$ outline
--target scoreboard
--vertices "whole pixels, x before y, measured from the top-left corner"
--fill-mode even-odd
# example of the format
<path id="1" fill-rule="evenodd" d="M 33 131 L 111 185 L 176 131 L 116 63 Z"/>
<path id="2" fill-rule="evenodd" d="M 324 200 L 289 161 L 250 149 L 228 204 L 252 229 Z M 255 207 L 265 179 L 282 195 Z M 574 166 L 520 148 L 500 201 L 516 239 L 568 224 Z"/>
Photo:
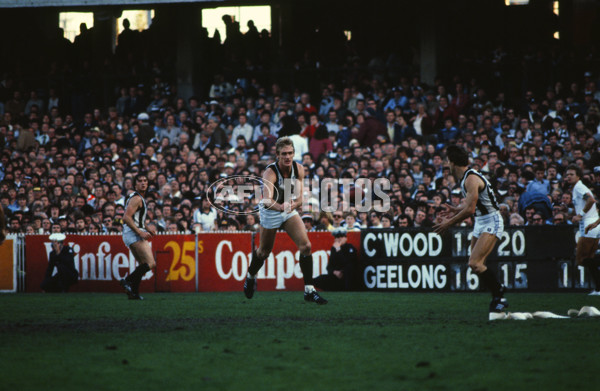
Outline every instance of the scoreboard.
<path id="1" fill-rule="evenodd" d="M 368 229 L 361 232 L 361 263 L 359 269 L 362 274 L 362 282 L 367 290 L 464 291 L 477 291 L 483 289 L 477 275 L 467 265 L 471 251 L 472 229 L 458 227 L 450 230 L 442 236 L 429 229 L 412 228 L 400 229 Z M 540 292 L 589 289 L 590 285 L 585 269 L 576 265 L 574 261 L 575 241 L 575 228 L 571 226 L 553 226 L 531 227 L 507 227 L 498 241 L 496 247 L 488 258 L 487 264 L 496 274 L 501 282 L 511 290 Z"/>

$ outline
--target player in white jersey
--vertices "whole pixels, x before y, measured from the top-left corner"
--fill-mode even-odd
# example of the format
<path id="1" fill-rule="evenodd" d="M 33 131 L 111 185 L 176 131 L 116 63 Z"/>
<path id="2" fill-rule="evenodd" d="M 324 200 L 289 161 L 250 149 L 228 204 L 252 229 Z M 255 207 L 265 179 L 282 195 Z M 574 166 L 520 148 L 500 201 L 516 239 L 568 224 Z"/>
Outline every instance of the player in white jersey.
<path id="1" fill-rule="evenodd" d="M 266 168 L 263 174 L 264 183 L 263 198 L 260 203 L 260 243 L 257 250 L 253 251 L 252 258 L 244 285 L 244 293 L 248 299 L 252 298 L 257 286 L 256 276 L 265 261 L 273 249 L 276 234 L 278 229 L 282 228 L 286 231 L 297 246 L 300 253 L 299 262 L 303 276 L 305 287 L 304 300 L 321 304 L 326 304 L 327 300 L 320 296 L 313 286 L 313 260 L 311 252 L 311 245 L 304 225 L 297 211 L 302 207 L 304 168 L 293 160 L 295 150 L 292 140 L 287 137 L 282 137 L 276 141 L 276 151 L 277 161 Z"/>
<path id="2" fill-rule="evenodd" d="M 481 173 L 468 167 L 468 154 L 463 148 L 454 145 L 447 147 L 447 157 L 449 161 L 451 172 L 460 183 L 464 198 L 460 205 L 456 207 L 443 203 L 444 210 L 441 214 L 440 219 L 434 227 L 435 232 L 441 234 L 454 225 L 475 214 L 475 222 L 471 247 L 471 255 L 469 259 L 469 267 L 478 275 L 480 279 L 492 292 L 492 299 L 489 309 L 489 319 L 493 320 L 503 316 L 504 310 L 508 307 L 508 303 L 504 296 L 505 288 L 499 282 L 496 276 L 485 264 L 487 258 L 492 251 L 503 231 L 503 220 L 500 214 L 494 191 L 488 181 Z"/>
<path id="3" fill-rule="evenodd" d="M 154 230 L 145 227 L 146 205 L 144 197 L 148 186 L 148 177 L 144 174 L 138 174 L 134 179 L 134 192 L 127 197 L 125 213 L 123 219 L 125 225 L 123 229 L 123 240 L 132 253 L 139 265 L 128 277 L 120 281 L 129 298 L 133 300 L 140 300 L 144 299 L 139 295 L 139 285 L 142 278 L 149 270 L 153 269 L 156 265 L 149 242 L 148 242 L 155 234 Z"/>
<path id="4" fill-rule="evenodd" d="M 600 295 L 600 260 L 593 258 L 598 248 L 598 238 L 600 238 L 600 222 L 595 199 L 589 188 L 581 182 L 582 172 L 579 166 L 575 165 L 569 165 L 566 171 L 565 180 L 571 185 L 573 185 L 572 198 L 575 208 L 575 215 L 572 220 L 574 224 L 579 224 L 579 238 L 577 241 L 575 258 L 578 265 L 586 266 L 597 288 L 589 294 L 592 295 Z"/>

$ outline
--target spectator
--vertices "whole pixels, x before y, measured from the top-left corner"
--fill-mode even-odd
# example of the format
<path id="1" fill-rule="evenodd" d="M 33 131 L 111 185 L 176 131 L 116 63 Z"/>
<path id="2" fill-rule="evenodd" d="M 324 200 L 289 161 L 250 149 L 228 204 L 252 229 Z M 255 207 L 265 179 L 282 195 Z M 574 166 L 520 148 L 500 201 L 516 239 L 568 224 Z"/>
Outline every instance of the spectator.
<path id="1" fill-rule="evenodd" d="M 550 183 L 548 179 L 545 179 L 545 171 L 543 165 L 538 165 L 535 170 L 535 177 L 532 181 L 528 183 L 527 188 L 527 192 L 535 193 L 539 193 L 545 195 L 550 195 Z"/>
<path id="2" fill-rule="evenodd" d="M 196 211 L 193 216 L 194 222 L 201 224 L 203 231 L 210 231 L 216 228 L 217 212 L 215 208 L 213 208 L 208 198 L 205 196 L 201 198 L 201 208 Z"/>
<path id="3" fill-rule="evenodd" d="M 345 228 L 336 228 L 332 233 L 334 240 L 327 268 L 327 274 L 316 277 L 313 281 L 315 287 L 325 290 L 334 291 L 348 291 L 356 288 L 354 280 L 355 280 L 354 271 L 357 266 L 358 258 L 356 248 L 351 244 L 347 243 L 347 236 Z"/>
<path id="4" fill-rule="evenodd" d="M 545 225 L 545 221 L 541 213 L 537 212 L 533 214 L 532 219 L 532 225 L 535 226 L 540 226 Z"/>
<path id="5" fill-rule="evenodd" d="M 595 144 L 597 107 L 593 94 L 600 95 L 589 83 L 569 79 L 570 91 L 547 99 L 545 91 L 528 91 L 524 96 L 512 96 L 463 71 L 472 82 L 437 80 L 423 98 L 423 82 L 398 75 L 392 79 L 368 69 L 358 77 L 343 73 L 338 87 L 325 77 L 327 69 L 315 73 L 315 81 L 323 85 L 319 107 L 314 107 L 305 91 L 263 85 L 259 77 L 231 74 L 238 79 L 235 86 L 225 81 L 225 77 L 209 67 L 214 79 L 211 101 L 203 103 L 196 97 L 179 96 L 169 81 L 177 78 L 158 62 L 149 63 L 149 72 L 122 62 L 130 56 L 107 56 L 107 66 L 121 70 L 123 80 L 136 80 L 135 85 L 119 85 L 120 81 L 110 82 L 107 91 L 121 91 L 115 108 L 112 94 L 96 90 L 93 83 L 65 83 L 63 89 L 28 87 L 33 79 L 29 74 L 0 89 L 0 104 L 4 104 L 4 114 L 0 119 L 0 191 L 10 227 L 18 231 L 37 227 L 34 217 L 43 199 L 48 221 L 36 229 L 53 230 L 52 223 L 60 221 L 65 230 L 96 230 L 103 218 L 94 213 L 79 219 L 83 207 L 103 211 L 103 205 L 120 203 L 131 190 L 131 177 L 137 172 L 147 172 L 158 202 L 150 202 L 148 214 L 166 226 L 173 216 L 163 216 L 163 201 L 157 192 L 167 183 L 178 181 L 177 198 L 190 201 L 202 194 L 218 175 L 232 171 L 225 163 L 237 164 L 232 170 L 258 175 L 273 158 L 272 144 L 276 137 L 288 132 L 294 142 L 297 162 L 309 151 L 309 142 L 299 134 L 315 135 L 307 122 L 318 125 L 320 118 L 335 136 L 322 138 L 332 145 L 311 157 L 308 174 L 317 181 L 344 172 L 352 178 L 388 177 L 398 206 L 389 212 L 397 226 L 401 215 L 406 213 L 408 225 L 421 217 L 416 202 L 455 186 L 439 163 L 445 150 L 435 151 L 436 145 L 454 141 L 466 147 L 475 163 L 492 179 L 498 180 L 498 203 L 505 203 L 508 215 L 532 205 L 549 224 L 560 212 L 567 221 L 573 216 L 570 194 L 563 178 L 566 166 L 573 161 L 584 170 L 584 180 L 599 181 L 591 172 L 600 160 Z M 70 67 L 73 80 L 90 80 L 90 68 L 76 59 Z M 258 48 L 252 69 L 266 69 L 266 55 Z M 222 45 L 223 53 L 211 52 L 215 64 L 231 65 L 223 56 L 231 47 Z M 264 135 L 253 128 L 251 137 L 265 137 L 255 144 L 248 137 L 248 129 L 262 122 Z M 76 50 L 90 54 L 81 48 L 92 35 L 84 28 Z M 244 227 L 246 219 L 232 216 L 230 226 Z M 180 224 L 185 229 L 192 226 L 196 210 Z M 229 150 L 228 143 L 235 147 L 242 133 L 247 146 Z M 234 133 L 236 129 L 246 117 L 246 132 Z M 118 230 L 117 215 L 105 228 Z M 425 208 L 425 225 L 435 214 Z M 384 85 L 397 85 L 387 97 Z M 48 105 L 39 105 L 40 96 L 48 96 Z M 498 99 L 492 103 L 488 97 L 490 90 Z M 368 213 L 360 218 L 363 225 L 368 222 Z M 526 178 L 535 172 L 525 191 Z M 45 85 L 53 85 L 53 72 Z M 7 61 L 3 66 L 8 67 L 19 62 Z M 23 93 L 34 99 L 23 102 Z M 437 138 L 436 131 L 442 133 L 443 143 Z M 456 121 L 448 128 L 446 118 Z M 448 138 L 442 129 L 453 130 Z M 320 114 L 306 121 L 308 114 Z M 351 64 L 339 63 L 341 70 Z M 295 111 L 286 102 L 296 103 Z M 243 208 L 252 208 L 251 200 Z M 478 62 L 485 69 L 487 61 Z M 385 108 L 385 118 L 378 117 Z"/>
<path id="6" fill-rule="evenodd" d="M 509 225 L 512 226 L 521 226 L 525 225 L 525 221 L 522 216 L 516 213 L 512 213 L 509 220 Z"/>
<path id="7" fill-rule="evenodd" d="M 321 156 L 333 150 L 333 146 L 331 141 L 328 136 L 327 128 L 321 124 L 315 132 L 313 136 L 310 141 L 309 147 L 310 153 L 315 161 Z"/>
<path id="8" fill-rule="evenodd" d="M 44 292 L 60 293 L 68 292 L 71 286 L 77 282 L 78 277 L 78 273 L 75 267 L 73 249 L 64 243 L 66 236 L 61 233 L 55 233 L 49 236 L 52 243 L 52 250 L 49 256 L 49 262 L 41 288 Z"/>
<path id="9" fill-rule="evenodd" d="M 373 109 L 369 108 L 367 111 L 369 114 L 369 116 L 364 118 L 364 122 L 360 126 L 358 133 L 355 137 L 361 146 L 371 147 L 376 143 L 380 143 L 384 142 L 389 141 L 389 136 L 385 127 L 382 123 L 375 118 L 375 113 Z"/>
<path id="10" fill-rule="evenodd" d="M 348 232 L 355 231 L 360 231 L 361 227 L 359 223 L 357 222 L 356 215 L 351 211 L 347 212 L 346 212 L 344 221 L 343 226 Z M 342 213 L 340 212 L 336 212 L 337 214 Z M 335 213 L 334 216 L 335 218 Z"/>
<path id="11" fill-rule="evenodd" d="M 310 214 L 305 214 L 303 215 L 302 216 L 302 220 L 306 229 L 307 232 L 314 231 L 314 219 L 312 215 Z"/>
<path id="12" fill-rule="evenodd" d="M 318 223 L 315 229 L 315 230 L 320 231 L 333 231 L 334 227 L 333 226 L 333 218 L 331 213 L 327 212 L 321 211 L 318 218 Z"/>
<path id="13" fill-rule="evenodd" d="M 391 228 L 393 227 L 393 223 L 392 216 L 388 214 L 384 214 L 381 218 L 381 224 L 382 228 Z"/>
<path id="14" fill-rule="evenodd" d="M 233 129 L 231 137 L 231 144 L 233 148 L 237 148 L 237 139 L 240 135 L 244 137 L 248 146 L 252 145 L 253 128 L 247 121 L 247 114 L 243 113 L 239 115 L 238 120 L 239 122 L 237 126 Z"/>
<path id="15" fill-rule="evenodd" d="M 160 134 L 157 136 L 161 139 L 164 138 L 168 138 L 170 145 L 177 145 L 179 137 L 181 133 L 181 129 L 176 126 L 175 116 L 171 114 L 166 117 L 166 126 L 162 129 Z"/>

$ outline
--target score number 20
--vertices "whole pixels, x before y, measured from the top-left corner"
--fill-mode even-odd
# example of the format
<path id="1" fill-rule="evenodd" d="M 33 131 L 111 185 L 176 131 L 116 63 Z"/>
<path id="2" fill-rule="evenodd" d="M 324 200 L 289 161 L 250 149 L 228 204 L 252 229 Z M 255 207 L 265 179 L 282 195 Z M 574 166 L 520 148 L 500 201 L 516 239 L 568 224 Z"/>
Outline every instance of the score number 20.
<path id="1" fill-rule="evenodd" d="M 525 236 L 522 230 L 514 230 L 512 231 L 505 231 L 501 234 L 497 249 L 497 257 L 520 257 L 525 256 L 526 245 Z M 473 237 L 473 232 L 468 233 L 464 232 L 455 232 L 454 237 L 453 256 L 471 256 L 471 246 L 470 244 Z"/>

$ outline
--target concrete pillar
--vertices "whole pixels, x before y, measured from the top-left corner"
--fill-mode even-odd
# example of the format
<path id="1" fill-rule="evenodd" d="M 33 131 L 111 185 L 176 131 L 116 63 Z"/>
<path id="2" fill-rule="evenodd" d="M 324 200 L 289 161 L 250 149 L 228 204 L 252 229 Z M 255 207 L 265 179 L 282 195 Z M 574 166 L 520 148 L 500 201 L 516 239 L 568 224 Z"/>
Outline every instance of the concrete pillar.
<path id="1" fill-rule="evenodd" d="M 418 17 L 420 42 L 420 67 L 421 81 L 432 86 L 436 77 L 447 77 L 450 75 L 444 75 L 445 68 L 444 67 L 451 56 L 452 47 L 458 43 L 451 41 L 449 25 L 449 16 L 452 10 L 445 2 L 440 2 L 433 0 L 423 0 L 418 3 L 417 13 Z"/>
<path id="2" fill-rule="evenodd" d="M 201 8 L 196 5 L 180 5 L 175 12 L 177 20 L 176 26 L 177 58 L 176 64 L 177 84 L 177 95 L 187 100 L 199 90 L 200 79 L 198 76 L 199 59 L 199 54 L 196 49 L 200 34 L 202 21 L 201 20 Z"/>
<path id="3" fill-rule="evenodd" d="M 438 72 L 438 47 L 439 43 L 436 38 L 436 34 L 435 17 L 433 13 L 421 13 L 419 26 L 420 32 L 420 76 L 422 82 L 432 85 Z M 422 3 L 430 3 L 428 0 Z"/>
<path id="4" fill-rule="evenodd" d="M 95 63 L 101 64 L 106 55 L 114 53 L 114 45 L 116 38 L 116 18 L 114 14 L 115 11 L 111 9 L 105 10 L 100 9 L 94 11 L 93 45 L 93 58 Z"/>
<path id="5" fill-rule="evenodd" d="M 587 45 L 598 40 L 600 37 L 600 14 L 598 4 L 595 0 L 574 0 L 568 9 L 572 14 L 564 15 L 561 9 L 561 17 L 571 16 L 568 22 L 572 29 L 572 43 L 576 45 Z M 561 1 L 560 6 L 563 6 L 563 1 Z"/>

